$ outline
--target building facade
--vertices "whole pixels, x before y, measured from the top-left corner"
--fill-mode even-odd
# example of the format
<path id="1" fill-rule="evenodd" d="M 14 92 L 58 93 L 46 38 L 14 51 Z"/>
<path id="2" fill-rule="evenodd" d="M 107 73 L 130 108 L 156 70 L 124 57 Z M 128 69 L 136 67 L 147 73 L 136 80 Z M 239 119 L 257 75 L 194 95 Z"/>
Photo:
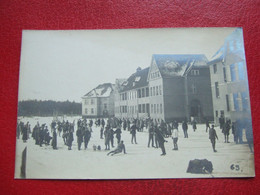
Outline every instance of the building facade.
<path id="1" fill-rule="evenodd" d="M 82 97 L 82 116 L 88 118 L 111 117 L 114 116 L 115 100 L 114 90 L 115 86 L 113 84 L 109 83 L 105 83 L 98 86 L 92 90 Z"/>
<path id="2" fill-rule="evenodd" d="M 223 116 L 224 117 L 230 119 L 233 121 L 247 117 L 247 118 L 251 118 L 249 93 L 247 73 L 243 40 L 242 28 L 238 28 L 230 35 L 226 38 L 224 44 L 215 55 L 212 60 L 207 63 L 210 67 L 211 79 L 212 97 L 213 103 L 215 124 L 219 122 L 219 117 Z"/>
<path id="3" fill-rule="evenodd" d="M 150 67 L 146 68 L 142 70 L 138 69 L 136 73 L 132 74 L 122 85 L 119 95 L 118 102 L 114 103 L 119 106 L 116 109 L 115 116 L 119 118 L 144 118 L 149 117 L 153 119 L 157 119 L 169 121 L 176 120 L 180 121 L 185 119 L 190 121 L 193 117 L 199 122 L 207 118 L 210 120 L 213 119 L 212 95 L 211 91 L 209 69 L 207 65 L 208 59 L 203 55 L 153 55 Z"/>

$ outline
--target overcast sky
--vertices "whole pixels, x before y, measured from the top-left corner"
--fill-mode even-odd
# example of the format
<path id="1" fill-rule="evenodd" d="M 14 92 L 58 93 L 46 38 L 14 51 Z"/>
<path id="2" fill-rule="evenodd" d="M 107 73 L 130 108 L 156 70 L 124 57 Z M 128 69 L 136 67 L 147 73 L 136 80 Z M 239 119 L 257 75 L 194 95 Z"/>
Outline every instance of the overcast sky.
<path id="1" fill-rule="evenodd" d="M 19 93 L 19 100 L 37 99 L 38 100 L 54 100 L 63 101 L 67 100 L 81 102 L 81 97 L 100 84 L 108 82 L 114 83 L 116 78 L 128 78 L 131 74 L 135 72 L 137 67 L 144 68 L 150 66 L 152 54 L 205 54 L 209 60 L 223 44 L 225 38 L 235 30 L 235 28 L 188 28 L 174 29 L 170 29 L 139 29 L 117 30 L 77 30 L 63 31 L 29 30 L 23 31 L 20 70 Z"/>

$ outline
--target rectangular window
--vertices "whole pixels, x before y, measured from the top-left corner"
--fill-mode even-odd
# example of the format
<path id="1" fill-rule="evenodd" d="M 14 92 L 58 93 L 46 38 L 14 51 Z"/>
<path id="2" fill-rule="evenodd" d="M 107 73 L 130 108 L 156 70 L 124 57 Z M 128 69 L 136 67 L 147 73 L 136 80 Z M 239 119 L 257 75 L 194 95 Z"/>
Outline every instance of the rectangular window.
<path id="1" fill-rule="evenodd" d="M 233 97 L 234 107 L 235 111 L 239 111 L 239 107 L 238 94 L 237 93 L 233 93 Z"/>
<path id="2" fill-rule="evenodd" d="M 145 104 L 142 104 L 142 113 L 145 113 Z"/>
<path id="3" fill-rule="evenodd" d="M 149 87 L 146 87 L 146 97 L 149 97 Z"/>
<path id="4" fill-rule="evenodd" d="M 219 98 L 220 96 L 219 91 L 219 87 L 218 82 L 215 82 L 215 88 L 216 94 L 216 98 Z"/>
<path id="5" fill-rule="evenodd" d="M 126 105 L 125 107 L 125 113 L 127 113 L 128 112 L 127 107 Z"/>
<path id="6" fill-rule="evenodd" d="M 230 111 L 229 96 L 227 93 L 226 97 L 226 101 L 227 111 Z"/>
<path id="7" fill-rule="evenodd" d="M 242 102 L 242 107 L 244 111 L 248 110 L 249 106 L 249 97 L 247 93 L 246 92 L 242 92 L 241 94 Z"/>
<path id="8" fill-rule="evenodd" d="M 152 87 L 150 87 L 150 96 L 152 96 Z"/>
<path id="9" fill-rule="evenodd" d="M 94 114 L 94 108 L 91 108 L 91 114 Z"/>
<path id="10" fill-rule="evenodd" d="M 154 113 L 156 113 L 156 104 L 154 104 Z"/>
<path id="11" fill-rule="evenodd" d="M 157 104 L 157 113 L 159 113 L 159 104 Z"/>
<path id="12" fill-rule="evenodd" d="M 160 104 L 160 112 L 162 115 L 162 104 Z"/>
<path id="13" fill-rule="evenodd" d="M 160 84 L 159 89 L 159 95 L 162 95 L 162 88 Z"/>
<path id="14" fill-rule="evenodd" d="M 153 96 L 155 96 L 155 87 L 153 87 Z"/>
<path id="15" fill-rule="evenodd" d="M 142 110 L 141 104 L 139 104 L 138 107 L 138 113 L 141 113 L 142 112 L 141 108 Z"/>
<path id="16" fill-rule="evenodd" d="M 214 64 L 213 67 L 214 74 L 217 73 L 217 64 Z"/>
<path id="17" fill-rule="evenodd" d="M 157 85 L 156 88 L 156 95 L 159 95 L 159 90 Z"/>
<path id="18" fill-rule="evenodd" d="M 142 97 L 145 97 L 145 90 L 146 89 L 142 88 Z"/>
<path id="19" fill-rule="evenodd" d="M 105 102 L 104 107 L 104 109 L 107 109 L 107 104 Z"/>
<path id="20" fill-rule="evenodd" d="M 85 114 L 88 114 L 88 110 L 89 109 L 85 108 Z"/>
<path id="21" fill-rule="evenodd" d="M 137 93 L 139 99 L 140 97 L 141 99 L 141 89 L 138 89 L 138 95 Z"/>
<path id="22" fill-rule="evenodd" d="M 244 66 L 243 62 L 239 62 L 238 65 L 238 70 L 239 80 L 245 80 L 245 77 Z"/>
<path id="23" fill-rule="evenodd" d="M 151 104 L 151 113 L 153 113 L 153 104 Z"/>
<path id="24" fill-rule="evenodd" d="M 85 103 L 85 105 L 88 105 L 88 100 L 86 98 Z"/>
<path id="25" fill-rule="evenodd" d="M 146 104 L 146 113 L 149 113 L 149 104 Z"/>
<path id="26" fill-rule="evenodd" d="M 224 81 L 227 82 L 226 72 L 226 68 L 224 67 L 223 66 L 223 71 Z"/>
<path id="27" fill-rule="evenodd" d="M 193 76 L 199 75 L 199 70 L 192 70 L 191 73 L 191 75 L 195 75 Z"/>
<path id="28" fill-rule="evenodd" d="M 232 81 L 236 81 L 236 69 L 235 64 L 233 64 L 231 65 L 230 66 L 231 80 Z"/>
<path id="29" fill-rule="evenodd" d="M 217 110 L 215 111 L 216 117 L 218 117 L 218 111 Z"/>

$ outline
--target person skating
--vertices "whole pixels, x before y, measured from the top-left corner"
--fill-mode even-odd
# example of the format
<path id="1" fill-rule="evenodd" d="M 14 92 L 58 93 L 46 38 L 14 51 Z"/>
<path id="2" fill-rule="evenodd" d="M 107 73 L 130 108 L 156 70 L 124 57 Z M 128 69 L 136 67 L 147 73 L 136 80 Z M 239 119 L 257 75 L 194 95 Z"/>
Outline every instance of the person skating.
<path id="1" fill-rule="evenodd" d="M 188 138 L 188 132 L 187 134 L 188 126 L 186 121 L 183 121 L 182 126 L 182 127 L 184 134 L 184 138 Z"/>
<path id="2" fill-rule="evenodd" d="M 105 150 L 110 150 L 110 142 L 109 144 L 110 140 L 109 133 L 109 128 L 107 125 L 104 132 L 105 142 Z"/>
<path id="3" fill-rule="evenodd" d="M 119 144 L 121 140 L 121 134 L 122 132 L 120 127 L 119 124 L 115 132 L 117 140 L 118 145 Z"/>
<path id="4" fill-rule="evenodd" d="M 84 136 L 84 149 L 86 150 L 88 146 L 89 141 L 91 136 L 91 133 L 88 127 L 85 127 Z"/>
<path id="5" fill-rule="evenodd" d="M 137 128 L 135 124 L 134 123 L 131 127 L 131 130 L 130 132 L 132 135 L 131 141 L 132 145 L 134 141 L 136 145 L 137 144 L 136 139 L 136 132 Z"/>
<path id="6" fill-rule="evenodd" d="M 153 124 L 151 124 L 148 130 L 149 136 L 148 143 L 148 147 L 150 147 L 150 142 L 152 142 L 152 147 L 154 147 L 154 129 Z"/>
<path id="7" fill-rule="evenodd" d="M 214 126 L 213 124 L 209 131 L 209 138 L 212 144 L 213 151 L 216 152 L 217 152 L 216 148 L 215 150 L 216 138 L 218 139 L 218 137 L 216 133 L 216 129 L 215 131 Z"/>
<path id="8" fill-rule="evenodd" d="M 178 144 L 177 146 L 178 138 L 178 130 L 175 128 L 174 128 L 172 133 L 172 137 L 174 146 L 173 150 L 178 150 Z"/>
<path id="9" fill-rule="evenodd" d="M 71 150 L 72 144 L 72 143 L 74 140 L 73 133 L 71 129 L 68 133 L 67 143 L 68 147 L 68 150 Z"/>
<path id="10" fill-rule="evenodd" d="M 166 141 L 163 136 L 161 132 L 157 129 L 155 130 L 155 134 L 156 134 L 159 145 L 160 149 L 161 147 L 162 152 L 161 156 L 167 155 L 166 154 L 165 147 L 164 146 L 164 142 L 166 142 Z"/>
<path id="11" fill-rule="evenodd" d="M 124 152 L 125 155 L 126 153 L 126 151 L 125 146 L 122 140 L 118 145 L 116 149 L 112 151 L 111 151 L 106 155 L 110 155 L 110 153 L 112 157 L 114 154 L 118 154 L 119 153 Z"/>
<path id="12" fill-rule="evenodd" d="M 209 129 L 210 129 L 209 121 L 206 119 L 206 134 L 208 130 Z"/>
<path id="13" fill-rule="evenodd" d="M 229 141 L 229 137 L 230 127 L 231 129 L 230 124 L 230 120 L 226 120 L 225 124 L 223 126 L 223 130 L 222 131 L 224 134 L 225 139 L 225 143 L 231 143 Z"/>
<path id="14" fill-rule="evenodd" d="M 197 124 L 195 120 L 193 120 L 192 125 L 194 133 L 195 132 L 197 128 L 196 124 L 197 126 Z"/>
<path id="15" fill-rule="evenodd" d="M 52 143 L 51 144 L 54 150 L 58 149 L 57 148 L 57 134 L 55 126 L 53 129 L 53 134 Z"/>
<path id="16" fill-rule="evenodd" d="M 80 126 L 78 126 L 78 128 L 76 132 L 78 146 L 78 150 L 81 150 L 81 145 L 83 141 L 83 134 L 82 127 Z"/>

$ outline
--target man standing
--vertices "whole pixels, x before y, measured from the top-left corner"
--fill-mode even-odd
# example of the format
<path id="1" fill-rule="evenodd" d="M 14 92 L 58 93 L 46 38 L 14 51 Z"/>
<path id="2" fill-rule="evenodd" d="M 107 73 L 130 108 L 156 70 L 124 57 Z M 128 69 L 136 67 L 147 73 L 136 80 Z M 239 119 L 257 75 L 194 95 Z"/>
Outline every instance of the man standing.
<path id="1" fill-rule="evenodd" d="M 215 131 L 214 126 L 213 124 L 212 127 L 209 131 L 209 138 L 212 144 L 213 151 L 216 152 L 217 152 L 215 149 L 216 137 L 218 140 L 218 137 L 216 133 L 216 129 Z"/>
<path id="2" fill-rule="evenodd" d="M 159 145 L 160 149 L 161 147 L 162 152 L 161 156 L 167 155 L 166 154 L 165 147 L 164 146 L 164 142 L 166 142 L 161 132 L 157 129 L 155 131 Z"/>
<path id="3" fill-rule="evenodd" d="M 178 150 L 178 144 L 177 146 L 178 136 L 178 131 L 175 127 L 173 130 L 172 137 L 174 145 L 173 151 L 174 150 Z"/>
<path id="4" fill-rule="evenodd" d="M 184 134 L 184 138 L 188 138 L 188 132 L 187 134 L 188 126 L 186 121 L 183 121 L 182 126 L 182 127 Z"/>
<path id="5" fill-rule="evenodd" d="M 137 127 L 136 127 L 135 123 L 134 123 L 131 128 L 131 132 L 130 132 L 132 135 L 131 144 L 132 142 L 132 145 L 134 140 L 136 145 L 137 144 L 136 139 L 136 131 Z"/>
<path id="6" fill-rule="evenodd" d="M 148 147 L 150 147 L 150 142 L 152 142 L 152 147 L 154 147 L 154 128 L 152 122 L 148 130 L 149 132 L 149 138 L 148 143 Z"/>
<path id="7" fill-rule="evenodd" d="M 78 146 L 78 150 L 82 149 L 81 148 L 81 145 L 83 141 L 83 136 L 82 127 L 80 126 L 78 126 L 78 128 L 76 132 Z"/>
<path id="8" fill-rule="evenodd" d="M 52 144 L 51 144 L 54 150 L 58 149 L 57 148 L 57 134 L 55 126 L 53 129 L 53 133 Z"/>
<path id="9" fill-rule="evenodd" d="M 119 124 L 115 132 L 117 140 L 118 145 L 119 144 L 121 140 L 121 134 L 122 132 L 120 127 Z"/>

